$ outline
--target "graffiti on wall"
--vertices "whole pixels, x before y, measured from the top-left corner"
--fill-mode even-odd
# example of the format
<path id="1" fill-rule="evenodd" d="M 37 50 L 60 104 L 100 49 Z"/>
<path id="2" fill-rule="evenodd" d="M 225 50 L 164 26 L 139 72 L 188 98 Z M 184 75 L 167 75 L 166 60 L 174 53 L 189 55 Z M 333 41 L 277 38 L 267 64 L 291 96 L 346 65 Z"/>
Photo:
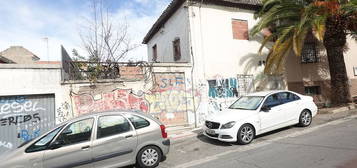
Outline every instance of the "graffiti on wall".
<path id="1" fill-rule="evenodd" d="M 35 114 L 24 115 L 8 116 L 4 116 L 4 117 L 0 119 L 0 127 L 3 126 L 7 126 L 16 125 L 24 123 L 24 124 L 31 123 L 33 124 L 40 123 L 41 119 L 40 114 L 38 113 L 33 113 Z"/>
<path id="2" fill-rule="evenodd" d="M 208 116 L 223 110 L 228 107 L 240 96 L 248 94 L 250 92 L 254 91 L 254 84 L 253 75 L 237 75 L 237 77 L 223 78 L 218 74 L 215 79 L 207 81 L 208 87 L 208 100 L 204 101 L 200 103 L 200 107 L 198 110 L 198 123 L 202 124 Z"/>
<path id="3" fill-rule="evenodd" d="M 4 98 L 0 98 L 0 115 L 6 115 L 7 118 L 9 116 L 22 115 L 27 112 L 36 111 L 43 111 L 46 109 L 38 106 L 38 102 L 34 102 L 30 100 L 25 99 L 25 97 L 23 96 L 16 96 L 8 99 Z"/>
<path id="4" fill-rule="evenodd" d="M 212 115 L 220 111 L 222 107 L 221 106 L 220 104 L 215 101 L 211 99 L 209 99 L 208 102 L 199 102 L 199 105 L 197 109 L 197 120 L 198 124 L 203 124 L 208 116 Z"/>
<path id="5" fill-rule="evenodd" d="M 2 148 L 12 149 L 13 148 L 13 144 L 11 142 L 1 141 L 0 142 L 0 148 L 4 147 Z"/>
<path id="6" fill-rule="evenodd" d="M 54 126 L 54 95 L 35 95 L 33 96 L 6 96 L 0 97 L 0 137 L 2 138 L 0 142 L 0 153 L 8 150 L 22 143 L 33 139 L 41 135 L 41 131 L 46 131 Z"/>
<path id="7" fill-rule="evenodd" d="M 47 110 L 44 108 L 39 106 L 39 102 L 30 100 L 25 98 L 25 96 L 15 96 L 13 97 L 4 97 L 0 98 L 0 127 L 11 126 L 16 126 L 22 124 L 35 124 L 40 123 L 41 119 L 40 114 L 39 112 Z"/>
<path id="8" fill-rule="evenodd" d="M 237 90 L 238 86 L 237 79 L 235 78 L 227 78 L 229 79 L 224 79 L 208 80 L 209 90 L 209 97 L 216 98 L 223 98 L 238 97 L 238 92 Z"/>
<path id="9" fill-rule="evenodd" d="M 95 95 L 91 94 L 84 94 L 72 95 L 73 105 L 72 107 L 67 103 L 62 104 L 57 110 L 57 112 L 60 122 L 72 117 L 88 113 L 115 110 L 138 110 L 149 113 L 157 117 L 164 123 L 168 125 L 176 125 L 187 124 L 188 120 L 188 115 L 197 114 L 199 123 L 204 121 L 207 116 L 215 113 L 229 106 L 238 97 L 247 93 L 254 89 L 252 76 L 247 75 L 228 78 L 217 77 L 216 79 L 212 80 L 195 81 L 195 87 L 192 88 L 193 83 L 190 79 L 186 79 L 184 73 L 173 73 L 154 73 L 154 85 L 153 89 L 145 93 L 141 91 L 134 93 L 132 89 L 118 89 L 108 92 L 104 92 Z M 71 111 L 73 106 L 73 112 Z"/>
<path id="10" fill-rule="evenodd" d="M 21 138 L 24 142 L 25 140 L 25 142 L 33 139 L 39 137 L 41 132 L 40 133 L 40 129 L 36 129 L 29 131 L 31 130 L 22 129 L 21 131 L 20 129 L 19 138 Z"/>
<path id="11" fill-rule="evenodd" d="M 73 97 L 75 116 L 81 115 L 83 114 L 95 112 L 99 112 L 113 110 L 141 110 L 139 111 L 147 112 L 149 109 L 147 101 L 144 99 L 144 95 L 134 94 L 131 89 L 118 89 L 111 92 L 105 93 L 98 95 L 92 96 L 94 95 L 88 94 L 74 95 Z"/>
<path id="12" fill-rule="evenodd" d="M 72 112 L 71 105 L 67 102 L 61 103 L 61 105 L 58 109 L 57 107 L 56 113 L 57 115 L 57 119 L 60 123 L 68 120 L 73 117 L 74 117 Z"/>
<path id="13" fill-rule="evenodd" d="M 212 80 L 208 80 L 209 90 L 209 97 L 214 98 L 227 98 L 238 97 L 242 95 L 244 95 L 254 90 L 254 82 L 253 75 L 243 75 L 239 74 L 236 78 L 227 78 L 225 79 L 219 78 Z"/>
<path id="14" fill-rule="evenodd" d="M 156 85 L 155 89 L 153 89 L 151 94 L 147 94 L 145 97 L 148 101 L 150 105 L 150 113 L 154 115 L 160 119 L 163 123 L 173 125 L 182 124 L 187 123 L 187 105 L 189 100 L 186 95 L 187 94 L 186 89 L 185 82 L 185 78 L 183 73 L 156 73 L 155 76 Z"/>

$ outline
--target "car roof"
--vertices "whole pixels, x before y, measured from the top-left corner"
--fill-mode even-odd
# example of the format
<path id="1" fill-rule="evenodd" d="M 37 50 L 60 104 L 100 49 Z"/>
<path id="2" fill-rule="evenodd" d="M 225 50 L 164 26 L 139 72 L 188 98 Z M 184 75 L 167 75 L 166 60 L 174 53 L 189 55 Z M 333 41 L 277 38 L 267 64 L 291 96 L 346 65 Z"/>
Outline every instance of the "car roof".
<path id="1" fill-rule="evenodd" d="M 134 110 L 112 110 L 108 111 L 96 112 L 84 114 L 73 118 L 64 122 L 59 124 L 58 126 L 60 125 L 64 125 L 70 122 L 81 120 L 85 118 L 92 117 L 100 115 L 105 115 L 118 114 L 125 113 L 138 114 L 145 117 L 149 118 L 153 120 L 159 124 L 161 124 L 161 122 L 149 114 L 141 112 L 142 111 Z"/>
<path id="2" fill-rule="evenodd" d="M 290 92 L 292 91 L 284 90 L 270 90 L 268 91 L 264 91 L 256 92 L 246 95 L 249 96 L 264 96 L 264 97 L 269 95 L 272 94 L 282 92 Z"/>
<path id="3" fill-rule="evenodd" d="M 60 125 L 70 122 L 83 119 L 85 118 L 92 117 L 100 115 L 118 114 L 121 113 L 131 113 L 136 114 L 134 113 L 138 114 L 136 113 L 142 114 L 142 112 L 138 111 L 122 110 L 112 110 L 108 111 L 96 112 L 91 113 L 83 114 L 79 116 L 73 117 L 73 118 L 66 121 L 60 124 Z"/>

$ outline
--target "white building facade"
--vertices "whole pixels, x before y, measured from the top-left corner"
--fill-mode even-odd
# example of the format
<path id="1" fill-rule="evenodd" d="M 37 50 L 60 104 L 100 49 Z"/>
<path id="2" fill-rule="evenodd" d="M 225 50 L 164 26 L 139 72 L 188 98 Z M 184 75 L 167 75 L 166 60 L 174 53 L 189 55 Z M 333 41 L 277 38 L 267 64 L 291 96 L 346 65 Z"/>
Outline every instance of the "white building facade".
<path id="1" fill-rule="evenodd" d="M 236 1 L 230 0 L 214 1 L 204 0 L 206 1 L 192 0 L 188 1 L 182 0 L 174 0 L 162 14 L 145 37 L 143 43 L 147 44 L 149 61 L 161 63 L 173 63 L 191 66 L 191 70 L 189 74 L 185 74 L 186 88 L 189 88 L 193 103 L 188 112 L 188 124 L 192 124 L 201 125 L 206 116 L 216 112 L 229 105 L 239 96 L 256 90 L 275 89 L 285 89 L 286 84 L 281 78 L 273 80 L 263 75 L 264 65 L 268 49 L 264 48 L 262 54 L 258 56 L 258 51 L 261 45 L 263 34 L 259 37 L 250 37 L 249 32 L 257 22 L 254 18 L 254 13 L 260 6 L 260 1 Z"/>

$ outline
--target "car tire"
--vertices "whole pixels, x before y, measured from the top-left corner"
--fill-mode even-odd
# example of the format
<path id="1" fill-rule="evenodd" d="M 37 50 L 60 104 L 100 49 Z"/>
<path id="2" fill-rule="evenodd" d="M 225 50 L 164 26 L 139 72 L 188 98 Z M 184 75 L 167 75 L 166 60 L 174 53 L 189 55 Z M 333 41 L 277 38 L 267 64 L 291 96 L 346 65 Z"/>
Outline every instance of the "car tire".
<path id="1" fill-rule="evenodd" d="M 137 155 L 136 160 L 136 166 L 142 168 L 152 168 L 157 167 L 162 159 L 162 155 L 161 151 L 158 147 L 154 146 L 147 146 L 143 148 L 142 148 Z"/>
<path id="2" fill-rule="evenodd" d="M 310 125 L 312 121 L 312 116 L 310 111 L 305 109 L 305 110 L 302 111 L 299 117 L 299 123 L 298 125 L 302 127 L 306 127 Z"/>
<path id="3" fill-rule="evenodd" d="M 251 143 L 253 140 L 255 136 L 255 131 L 252 125 L 248 124 L 245 124 L 241 126 L 238 131 L 237 136 L 237 143 L 241 145 L 245 145 Z"/>

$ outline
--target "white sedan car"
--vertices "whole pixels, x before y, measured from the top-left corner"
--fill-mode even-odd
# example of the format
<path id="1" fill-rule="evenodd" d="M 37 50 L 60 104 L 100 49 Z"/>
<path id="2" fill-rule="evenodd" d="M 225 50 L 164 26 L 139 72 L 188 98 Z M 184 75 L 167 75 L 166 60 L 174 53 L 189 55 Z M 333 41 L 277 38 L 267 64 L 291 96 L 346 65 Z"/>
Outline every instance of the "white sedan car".
<path id="1" fill-rule="evenodd" d="M 240 144 L 248 144 L 253 140 L 255 136 L 261 134 L 277 129 L 297 124 L 303 127 L 309 126 L 317 112 L 317 107 L 313 100 L 313 98 L 309 96 L 305 96 L 294 92 L 280 90 L 282 91 L 273 91 L 257 92 L 241 97 L 231 105 L 228 109 L 218 112 L 214 115 L 208 117 L 203 127 L 204 133 L 207 137 L 227 142 L 237 142 Z"/>

